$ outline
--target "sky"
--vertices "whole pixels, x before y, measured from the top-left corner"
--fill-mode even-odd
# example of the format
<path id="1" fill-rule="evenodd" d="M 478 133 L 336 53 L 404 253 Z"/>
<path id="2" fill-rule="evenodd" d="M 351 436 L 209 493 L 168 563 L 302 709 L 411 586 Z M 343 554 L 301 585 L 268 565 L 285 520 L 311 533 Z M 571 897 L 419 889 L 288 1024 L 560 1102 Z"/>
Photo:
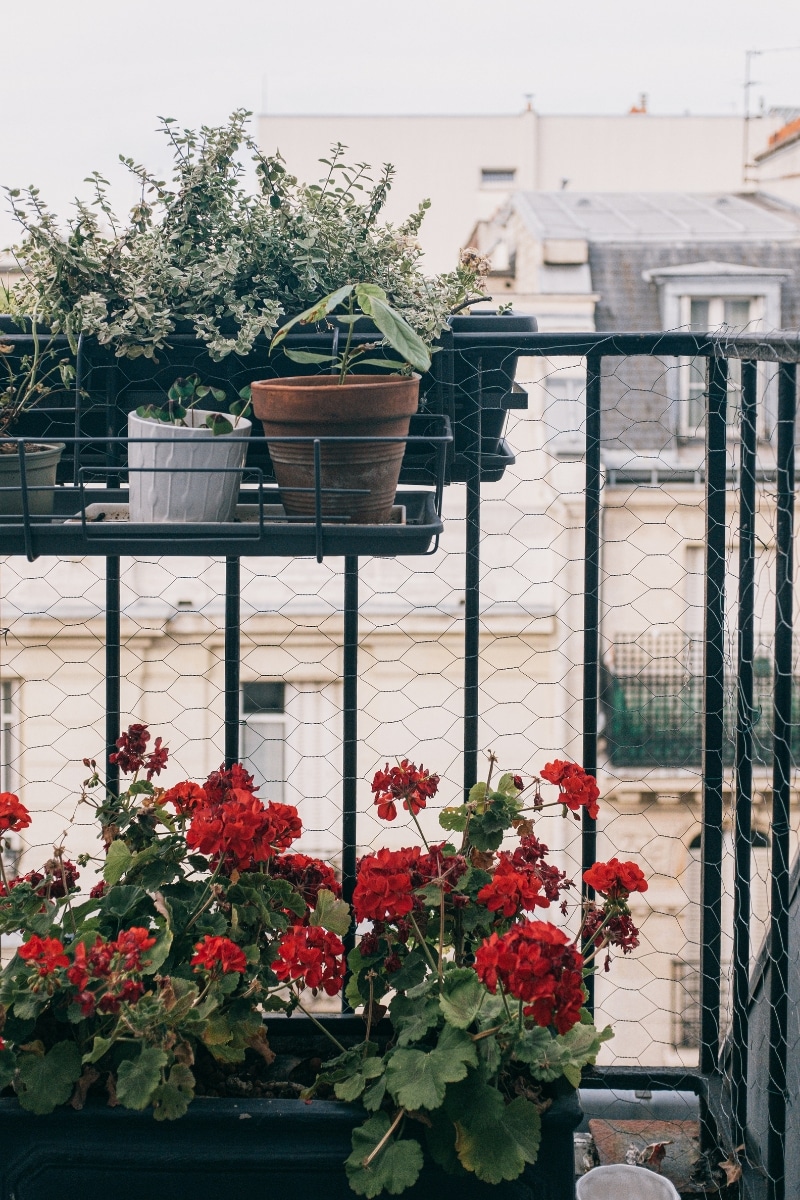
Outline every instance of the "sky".
<path id="1" fill-rule="evenodd" d="M 38 0 L 33 8 L 6 0 L 0 6 L 2 121 L 0 129 L 0 186 L 37 186 L 54 211 L 66 217 L 75 194 L 89 195 L 83 178 L 96 168 L 110 180 L 120 209 L 125 210 L 135 195 L 117 159 L 121 152 L 162 171 L 170 161 L 164 140 L 156 131 L 157 116 L 171 116 L 187 127 L 219 123 L 236 107 L 279 113 L 519 112 L 529 98 L 541 113 L 621 113 L 647 92 L 652 113 L 741 113 L 746 50 L 768 50 L 754 60 L 751 106 L 800 105 L 800 4 L 795 0 L 460 0 L 239 0 L 223 6 L 216 0 Z M 18 236 L 4 197 L 0 199 L 0 248 Z"/>

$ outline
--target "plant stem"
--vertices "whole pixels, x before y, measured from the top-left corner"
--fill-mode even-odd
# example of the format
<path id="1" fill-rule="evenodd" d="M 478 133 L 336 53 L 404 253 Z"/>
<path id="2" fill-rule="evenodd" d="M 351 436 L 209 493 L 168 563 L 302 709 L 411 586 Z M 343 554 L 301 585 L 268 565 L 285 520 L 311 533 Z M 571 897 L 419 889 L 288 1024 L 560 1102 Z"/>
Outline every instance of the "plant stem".
<path id="1" fill-rule="evenodd" d="M 297 1006 L 319 1029 L 342 1053 L 347 1053 L 346 1049 L 325 1027 L 311 1012 L 304 1007 L 302 1003 L 298 1000 Z"/>
<path id="2" fill-rule="evenodd" d="M 376 1146 L 372 1150 L 369 1155 L 365 1157 L 362 1163 L 363 1168 L 367 1168 L 377 1156 L 387 1143 L 405 1115 L 406 1110 L 401 1108 L 388 1129 Z"/>
<path id="3" fill-rule="evenodd" d="M 409 807 L 409 811 L 427 851 L 430 852 L 430 847 L 421 827 L 416 814 L 413 809 L 414 808 Z"/>
<path id="4" fill-rule="evenodd" d="M 443 884 L 440 889 L 439 922 L 438 972 L 439 983 L 441 987 L 443 977 L 443 960 L 444 948 L 445 926 L 445 892 Z"/>
<path id="5" fill-rule="evenodd" d="M 348 330 L 345 348 L 342 355 L 340 372 L 338 382 L 339 386 L 343 385 L 349 370 L 350 362 L 350 350 L 354 326 L 354 322 L 348 322 Z M 353 292 L 348 299 L 348 315 L 353 317 L 355 300 Z"/>
<path id="6" fill-rule="evenodd" d="M 409 913 L 409 920 L 414 929 L 418 944 L 422 950 L 432 970 L 438 974 L 438 969 L 437 964 L 434 960 L 426 940 L 421 933 L 413 913 Z"/>
<path id="7" fill-rule="evenodd" d="M 513 1019 L 502 984 L 498 984 L 499 989 L 508 1021 L 513 1024 Z"/>

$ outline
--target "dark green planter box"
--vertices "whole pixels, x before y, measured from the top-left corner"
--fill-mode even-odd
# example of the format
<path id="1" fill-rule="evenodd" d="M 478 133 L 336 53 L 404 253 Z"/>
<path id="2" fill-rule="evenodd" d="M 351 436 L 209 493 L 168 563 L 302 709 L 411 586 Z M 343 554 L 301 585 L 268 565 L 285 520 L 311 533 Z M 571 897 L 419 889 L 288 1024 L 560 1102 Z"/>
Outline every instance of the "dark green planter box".
<path id="1" fill-rule="evenodd" d="M 90 1103 L 80 1113 L 66 1106 L 43 1118 L 26 1113 L 13 1098 L 0 1099 L 0 1200 L 202 1200 L 241 1196 L 261 1200 L 355 1200 L 342 1165 L 351 1151 L 351 1132 L 366 1116 L 359 1107 L 329 1101 L 197 1099 L 183 1118 L 173 1122 L 156 1122 L 150 1114 Z M 539 1162 L 516 1181 L 495 1186 L 480 1183 L 472 1176 L 449 1177 L 431 1165 L 405 1199 L 414 1200 L 574 1200 L 573 1132 L 582 1118 L 576 1092 L 557 1099 L 543 1117 L 543 1145 Z M 328 1042 L 304 1018 L 270 1019 L 267 1031 L 272 1048 L 289 1063 L 329 1052 Z M 364 1036 L 360 1017 L 323 1017 L 344 1044 L 354 1044 Z"/>

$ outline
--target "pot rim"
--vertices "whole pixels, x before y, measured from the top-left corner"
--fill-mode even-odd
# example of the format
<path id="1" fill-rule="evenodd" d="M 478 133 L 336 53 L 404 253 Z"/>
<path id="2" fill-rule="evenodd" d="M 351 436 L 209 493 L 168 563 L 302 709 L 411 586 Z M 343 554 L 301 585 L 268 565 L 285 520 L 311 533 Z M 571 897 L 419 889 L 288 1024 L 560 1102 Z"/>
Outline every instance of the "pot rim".
<path id="1" fill-rule="evenodd" d="M 215 414 L 214 410 L 192 409 L 193 413 L 199 416 L 214 415 L 221 415 L 236 422 L 231 432 L 214 435 L 208 427 L 202 424 L 198 425 L 183 426 L 159 421 L 154 418 L 142 417 L 134 411 L 128 413 L 129 431 L 132 420 L 147 426 L 153 426 L 158 429 L 168 430 L 167 438 L 196 437 L 210 437 L 217 441 L 224 439 L 238 438 L 245 437 L 252 428 L 252 420 L 241 416 L 232 419 L 230 414 Z"/>
<path id="2" fill-rule="evenodd" d="M 253 381 L 250 386 L 265 389 L 276 387 L 284 388 L 289 387 L 303 388 L 319 386 L 325 388 L 336 386 L 353 391 L 374 389 L 376 385 L 390 384 L 394 387 L 404 384 L 413 385 L 421 381 L 421 375 L 415 372 L 408 376 L 391 373 L 385 375 L 367 374 L 349 377 L 344 384 L 338 384 L 338 376 L 333 374 L 279 377 L 274 379 L 260 380 Z"/>

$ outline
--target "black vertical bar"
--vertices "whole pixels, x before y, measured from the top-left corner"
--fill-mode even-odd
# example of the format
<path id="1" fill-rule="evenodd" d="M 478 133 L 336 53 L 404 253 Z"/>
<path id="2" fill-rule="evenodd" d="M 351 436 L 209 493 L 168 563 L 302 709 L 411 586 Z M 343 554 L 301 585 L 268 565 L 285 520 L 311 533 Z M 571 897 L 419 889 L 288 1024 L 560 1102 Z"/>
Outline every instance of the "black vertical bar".
<path id="1" fill-rule="evenodd" d="M 119 768 L 117 764 L 110 762 L 110 755 L 115 751 L 115 745 L 120 733 L 120 560 L 118 556 L 106 557 L 106 726 L 105 730 L 106 752 L 106 776 L 108 788 L 112 794 L 117 794 L 119 785 Z"/>
<path id="2" fill-rule="evenodd" d="M 583 683 L 583 730 L 582 765 L 588 774 L 596 777 L 597 767 L 598 706 L 599 698 L 599 591 L 600 569 L 600 497 L 601 475 L 600 443 L 601 435 L 601 357 L 592 356 L 587 359 L 586 413 L 585 541 L 584 560 Z M 582 812 L 582 874 L 596 862 L 596 822 L 584 808 Z M 587 1003 L 590 1012 L 594 1012 L 594 978 L 590 974 L 586 981 L 588 994 Z M 583 884 L 584 893 L 589 899 L 593 895 L 592 890 Z"/>
<path id="3" fill-rule="evenodd" d="M 79 438 L 81 434 L 81 402 L 83 385 L 84 347 L 83 336 L 81 332 L 78 339 L 76 357 L 74 397 L 75 395 L 75 407 L 73 432 L 75 438 Z M 73 448 L 73 486 L 78 488 L 80 480 L 81 451 L 79 443 L 75 441 Z"/>
<path id="4" fill-rule="evenodd" d="M 464 729 L 464 783 L 465 799 L 477 779 L 479 724 L 480 605 L 481 474 L 481 447 L 482 359 L 477 364 L 477 388 L 463 388 L 466 461 L 465 602 Z"/>
<path id="5" fill-rule="evenodd" d="M 239 760 L 240 682 L 240 624 L 241 614 L 240 591 L 240 560 L 236 557 L 226 557 L 225 629 L 225 641 L 224 645 L 225 673 L 224 717 L 225 737 L 225 758 L 226 768 L 231 766 Z"/>
<path id="6" fill-rule="evenodd" d="M 789 932 L 789 864 L 793 647 L 793 565 L 796 377 L 796 364 L 782 363 L 779 369 L 777 448 L 776 579 L 774 674 L 774 731 L 770 940 L 771 959 L 770 982 L 767 1169 L 769 1200 L 783 1200 L 785 1193 L 784 1173 L 786 1132 L 786 1061 L 787 1055 Z"/>
<path id="7" fill-rule="evenodd" d="M 107 439 L 115 439 L 118 434 L 119 413 L 117 404 L 118 392 L 118 368 L 115 366 L 108 369 L 106 380 L 105 413 L 106 435 Z M 106 442 L 107 462 L 110 467 L 117 467 L 121 461 L 120 444 L 113 440 Z M 106 477 L 107 481 L 106 486 L 110 488 L 118 488 L 120 484 L 120 474 L 110 473 Z"/>
<path id="8" fill-rule="evenodd" d="M 357 836 L 358 666 L 359 559 L 357 555 L 345 556 L 343 652 L 343 802 L 342 825 L 342 886 L 344 899 L 351 904 L 356 877 Z M 355 945 L 355 929 L 353 925 L 344 940 L 346 954 Z M 343 1011 L 349 1011 L 349 1007 L 343 997 Z"/>
<path id="9" fill-rule="evenodd" d="M 740 458 L 740 489 L 737 678 L 737 712 L 735 757 L 734 910 L 731 1081 L 735 1145 L 744 1142 L 747 1122 L 748 1016 L 750 958 L 751 874 L 752 833 L 753 683 L 755 570 L 756 462 L 757 368 L 756 362 L 743 362 Z"/>
<path id="10" fill-rule="evenodd" d="M 724 651 L 727 441 L 727 361 L 713 356 L 708 362 L 708 406 L 706 426 L 706 547 L 703 736 L 703 818 L 701 880 L 701 1014 L 700 1069 L 709 1074 L 717 1067 L 719 1047 L 722 870 Z"/>

